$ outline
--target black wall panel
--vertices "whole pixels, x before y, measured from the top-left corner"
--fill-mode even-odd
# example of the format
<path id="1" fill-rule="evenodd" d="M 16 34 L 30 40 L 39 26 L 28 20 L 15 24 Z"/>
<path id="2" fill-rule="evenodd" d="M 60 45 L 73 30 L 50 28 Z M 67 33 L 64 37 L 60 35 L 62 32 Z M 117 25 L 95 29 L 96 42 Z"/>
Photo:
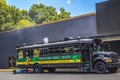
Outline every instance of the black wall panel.
<path id="1" fill-rule="evenodd" d="M 116 41 L 113 41 L 109 42 L 111 46 L 112 51 L 118 53 L 118 54 L 120 58 L 120 40 Z"/>
<path id="2" fill-rule="evenodd" d="M 49 41 L 55 41 L 62 40 L 66 37 L 74 37 L 81 36 L 79 37 L 95 36 L 97 35 L 96 24 L 96 15 L 93 14 L 93 15 L 88 16 L 84 17 L 80 17 L 72 19 L 59 22 L 43 25 L 33 26 L 33 27 L 20 30 L 13 31 L 9 32 L 3 33 L 0 34 L 0 68 L 8 68 L 9 64 L 9 62 L 8 58 L 11 56 L 15 56 L 15 49 L 16 45 L 28 44 L 41 43 L 44 37 L 48 37 L 49 39 Z"/>
<path id="3" fill-rule="evenodd" d="M 99 2 L 96 6 L 96 10 L 97 22 L 97 29 L 99 34 L 109 34 L 116 33 L 120 33 L 120 0 L 109 0 L 111 1 L 107 1 L 100 3 Z"/>

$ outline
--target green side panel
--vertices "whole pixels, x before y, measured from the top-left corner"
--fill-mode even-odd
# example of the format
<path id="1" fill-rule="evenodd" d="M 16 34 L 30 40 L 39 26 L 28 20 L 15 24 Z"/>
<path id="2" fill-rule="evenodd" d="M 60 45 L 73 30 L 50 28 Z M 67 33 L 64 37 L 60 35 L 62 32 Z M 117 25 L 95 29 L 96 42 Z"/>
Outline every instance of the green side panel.
<path id="1" fill-rule="evenodd" d="M 46 56 L 38 58 L 34 57 L 32 57 L 31 56 L 30 61 L 36 63 L 37 61 L 46 60 L 60 60 L 71 59 L 75 61 L 76 61 L 81 58 L 81 54 L 69 54 L 71 55 L 67 55 L 53 56 Z M 25 62 L 26 60 L 26 58 L 19 58 L 18 57 L 17 62 Z"/>
<path id="2" fill-rule="evenodd" d="M 33 57 L 32 57 L 31 56 L 30 61 L 37 63 L 35 62 L 39 60 L 39 58 Z M 26 62 L 26 58 L 19 58 L 18 57 L 17 62 Z"/>
<path id="3" fill-rule="evenodd" d="M 18 57 L 17 62 L 25 62 L 26 60 L 26 58 L 19 58 Z"/>
<path id="4" fill-rule="evenodd" d="M 81 54 L 69 54 L 71 55 L 66 55 L 56 56 L 52 56 L 40 57 L 39 60 L 57 60 L 70 59 L 77 60 L 75 59 L 80 59 L 81 58 Z"/>
<path id="5" fill-rule="evenodd" d="M 40 60 L 38 59 L 40 58 L 33 57 L 31 57 L 30 60 L 35 63 Z"/>

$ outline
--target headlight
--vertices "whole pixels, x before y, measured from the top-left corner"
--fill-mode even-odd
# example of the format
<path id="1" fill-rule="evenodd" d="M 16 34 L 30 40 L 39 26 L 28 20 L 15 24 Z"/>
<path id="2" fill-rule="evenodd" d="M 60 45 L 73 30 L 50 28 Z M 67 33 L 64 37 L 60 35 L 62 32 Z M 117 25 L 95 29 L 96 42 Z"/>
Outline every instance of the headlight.
<path id="1" fill-rule="evenodd" d="M 106 59 L 105 61 L 106 63 L 111 62 L 113 61 L 109 59 Z"/>

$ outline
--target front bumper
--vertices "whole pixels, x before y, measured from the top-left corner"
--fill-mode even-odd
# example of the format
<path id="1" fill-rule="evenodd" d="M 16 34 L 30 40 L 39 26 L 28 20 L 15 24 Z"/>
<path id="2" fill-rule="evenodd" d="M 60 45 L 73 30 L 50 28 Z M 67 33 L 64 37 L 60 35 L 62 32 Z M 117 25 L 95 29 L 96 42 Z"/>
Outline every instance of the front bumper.
<path id="1" fill-rule="evenodd" d="M 120 69 L 120 62 L 115 62 L 117 63 L 107 63 L 107 67 L 119 67 Z"/>

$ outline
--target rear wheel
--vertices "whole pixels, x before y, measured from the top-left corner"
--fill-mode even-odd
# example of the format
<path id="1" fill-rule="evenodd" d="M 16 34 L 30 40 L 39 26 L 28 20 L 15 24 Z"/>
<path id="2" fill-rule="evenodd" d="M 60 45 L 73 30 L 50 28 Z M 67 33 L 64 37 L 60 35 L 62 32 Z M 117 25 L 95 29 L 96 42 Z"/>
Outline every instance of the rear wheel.
<path id="1" fill-rule="evenodd" d="M 98 73 L 105 73 L 106 71 L 106 66 L 104 62 L 100 61 L 98 61 L 97 63 L 96 61 L 95 67 L 95 71 Z"/>
<path id="2" fill-rule="evenodd" d="M 48 71 L 51 72 L 55 72 L 56 68 L 49 68 Z"/>
<path id="3" fill-rule="evenodd" d="M 116 73 L 118 69 L 118 67 L 110 67 L 109 69 L 108 67 L 108 71 L 111 73 Z"/>
<path id="4" fill-rule="evenodd" d="M 38 64 L 35 64 L 33 67 L 33 72 L 38 73 L 39 73 L 43 72 L 43 68 Z"/>

